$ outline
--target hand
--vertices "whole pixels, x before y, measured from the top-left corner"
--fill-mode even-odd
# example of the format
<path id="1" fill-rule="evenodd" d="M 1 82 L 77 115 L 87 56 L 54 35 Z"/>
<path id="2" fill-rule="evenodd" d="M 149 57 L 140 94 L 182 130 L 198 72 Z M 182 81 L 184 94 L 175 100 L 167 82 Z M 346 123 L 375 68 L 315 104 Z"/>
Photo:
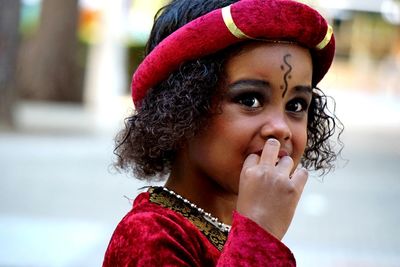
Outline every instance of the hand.
<path id="1" fill-rule="evenodd" d="M 275 139 L 268 139 L 263 149 L 261 156 L 254 154 L 250 154 L 244 162 L 240 177 L 238 198 L 237 205 L 237 211 L 243 215 L 253 220 L 270 233 L 281 240 L 287 231 L 291 222 L 308 177 L 308 173 L 306 169 L 302 168 L 297 170 L 290 176 L 294 164 L 292 158 L 288 156 L 284 156 L 277 162 L 280 147 L 280 143 Z"/>

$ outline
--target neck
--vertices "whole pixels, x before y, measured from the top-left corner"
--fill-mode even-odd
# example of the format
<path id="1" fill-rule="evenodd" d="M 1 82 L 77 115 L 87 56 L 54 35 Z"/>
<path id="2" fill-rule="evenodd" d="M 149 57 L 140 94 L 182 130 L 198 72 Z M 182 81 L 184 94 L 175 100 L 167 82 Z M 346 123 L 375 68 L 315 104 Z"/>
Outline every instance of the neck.
<path id="1" fill-rule="evenodd" d="M 207 212 L 212 214 L 212 216 L 216 217 L 222 222 L 226 224 L 232 224 L 232 211 L 236 208 L 237 194 L 235 194 L 226 190 L 216 183 L 212 178 L 189 167 L 188 168 L 187 160 L 179 160 L 179 156 L 172 168 L 171 173 L 165 185 L 169 189 L 179 194 Z"/>

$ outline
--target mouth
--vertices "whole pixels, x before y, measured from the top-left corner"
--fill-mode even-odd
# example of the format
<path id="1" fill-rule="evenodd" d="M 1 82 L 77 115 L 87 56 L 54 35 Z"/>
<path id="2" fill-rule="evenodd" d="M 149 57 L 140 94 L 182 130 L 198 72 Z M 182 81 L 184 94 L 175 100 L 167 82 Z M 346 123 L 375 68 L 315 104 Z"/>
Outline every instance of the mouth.
<path id="1" fill-rule="evenodd" d="M 286 156 L 290 156 L 289 152 L 287 150 L 283 149 L 281 149 L 278 154 L 278 159 L 276 160 L 278 160 L 283 157 Z M 261 157 L 262 151 L 263 151 L 262 149 L 257 151 L 253 154 L 255 154 Z"/>
<path id="2" fill-rule="evenodd" d="M 290 156 L 288 152 L 285 150 L 280 150 L 278 156 L 278 158 L 281 158 L 285 156 Z"/>

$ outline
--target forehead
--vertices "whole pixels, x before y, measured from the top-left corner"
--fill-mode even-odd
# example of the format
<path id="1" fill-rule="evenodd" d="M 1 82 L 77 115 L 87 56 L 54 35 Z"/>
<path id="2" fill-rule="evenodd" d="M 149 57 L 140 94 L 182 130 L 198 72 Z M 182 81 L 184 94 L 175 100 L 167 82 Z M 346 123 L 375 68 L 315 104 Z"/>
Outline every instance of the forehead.
<path id="1" fill-rule="evenodd" d="M 269 74 L 273 76 L 279 72 L 280 73 L 282 68 L 286 68 L 288 63 L 293 70 L 293 74 L 300 79 L 310 79 L 311 83 L 312 69 L 312 60 L 309 50 L 295 44 L 275 44 L 263 42 L 254 42 L 243 45 L 236 53 L 231 54 L 231 55 L 226 62 L 225 69 L 228 79 L 233 75 L 237 78 L 249 78 L 248 75 L 258 75 L 265 76 Z"/>

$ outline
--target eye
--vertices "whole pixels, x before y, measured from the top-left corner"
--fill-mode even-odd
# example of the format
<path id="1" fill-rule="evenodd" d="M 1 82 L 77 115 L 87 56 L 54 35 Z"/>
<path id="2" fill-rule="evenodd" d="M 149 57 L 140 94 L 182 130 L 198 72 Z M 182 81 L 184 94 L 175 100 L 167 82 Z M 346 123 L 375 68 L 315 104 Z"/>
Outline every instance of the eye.
<path id="1" fill-rule="evenodd" d="M 288 111 L 295 113 L 298 113 L 306 111 L 308 107 L 308 103 L 303 99 L 293 99 L 288 103 L 286 107 Z"/>
<path id="2" fill-rule="evenodd" d="M 260 98 L 259 96 L 253 93 L 248 93 L 250 94 L 244 94 L 237 97 L 236 101 L 240 104 L 250 108 L 257 108 L 261 107 L 261 101 L 259 100 Z"/>

